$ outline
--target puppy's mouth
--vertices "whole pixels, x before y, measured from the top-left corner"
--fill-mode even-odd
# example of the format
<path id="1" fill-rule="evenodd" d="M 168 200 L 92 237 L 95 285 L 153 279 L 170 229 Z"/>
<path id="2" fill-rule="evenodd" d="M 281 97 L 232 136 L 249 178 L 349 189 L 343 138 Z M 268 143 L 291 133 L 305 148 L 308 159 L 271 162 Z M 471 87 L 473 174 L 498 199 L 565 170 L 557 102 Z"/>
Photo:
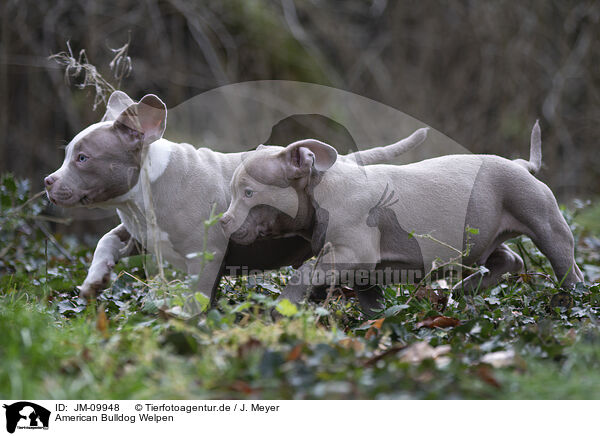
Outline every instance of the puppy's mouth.
<path id="1" fill-rule="evenodd" d="M 268 229 L 264 228 L 260 228 L 257 233 L 259 238 L 267 237 L 271 235 L 271 233 Z"/>
<path id="2" fill-rule="evenodd" d="M 49 193 L 47 189 L 46 191 L 46 195 L 49 201 L 54 204 L 55 204 L 56 206 L 57 202 L 54 198 L 50 193 L 50 191 Z"/>
<path id="3" fill-rule="evenodd" d="M 78 205 L 84 206 L 88 206 L 94 202 L 89 198 L 87 194 L 83 194 L 79 199 L 72 193 L 66 192 L 61 192 L 61 191 L 52 193 L 46 190 L 46 194 L 50 202 L 58 206 L 67 208 L 74 207 Z"/>
<path id="4" fill-rule="evenodd" d="M 84 194 L 79 201 L 80 204 L 84 206 L 91 204 L 92 200 L 85 194 Z"/>
<path id="5" fill-rule="evenodd" d="M 72 199 L 73 197 L 71 193 L 60 191 L 51 193 L 46 190 L 46 193 L 49 200 L 54 204 L 61 207 L 70 207 L 74 205 Z"/>
<path id="6" fill-rule="evenodd" d="M 256 234 L 252 233 L 247 229 L 242 229 L 244 230 L 239 230 L 230 235 L 230 239 L 237 243 L 241 245 L 248 245 L 252 243 L 257 239 Z"/>

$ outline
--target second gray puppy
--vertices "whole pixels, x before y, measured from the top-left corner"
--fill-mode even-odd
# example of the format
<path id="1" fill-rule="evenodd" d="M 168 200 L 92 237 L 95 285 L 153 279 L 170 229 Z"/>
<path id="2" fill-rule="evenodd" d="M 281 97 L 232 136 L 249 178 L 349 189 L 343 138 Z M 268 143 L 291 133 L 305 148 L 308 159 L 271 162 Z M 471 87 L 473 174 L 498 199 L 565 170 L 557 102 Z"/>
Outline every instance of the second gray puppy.
<path id="1" fill-rule="evenodd" d="M 274 238 L 298 234 L 311 242 L 314 254 L 321 252 L 321 260 L 314 271 L 306 265 L 302 280 L 321 285 L 350 281 L 355 285 L 361 276 L 365 289 L 373 285 L 407 280 L 417 281 L 441 263 L 457 258 L 467 265 L 485 265 L 485 269 L 462 280 L 456 287 L 471 290 L 496 284 L 504 273 L 522 271 L 523 260 L 503 242 L 520 234 L 528 235 L 550 261 L 558 279 L 567 288 L 584 279 L 574 259 L 574 239 L 550 189 L 533 176 L 541 167 L 541 133 L 537 122 L 532 130 L 530 160 L 510 160 L 494 155 L 451 155 L 402 166 L 386 165 L 360 166 L 348 161 L 340 161 L 334 148 L 316 140 L 299 141 L 284 147 L 266 147 L 248 155 L 234 173 L 231 186 L 232 202 L 221 220 L 226 235 L 237 243 L 248 244 L 259 238 Z M 297 303 L 306 296 L 306 284 L 288 286 L 281 296 Z M 377 307 L 376 301 L 361 301 L 366 311 Z"/>

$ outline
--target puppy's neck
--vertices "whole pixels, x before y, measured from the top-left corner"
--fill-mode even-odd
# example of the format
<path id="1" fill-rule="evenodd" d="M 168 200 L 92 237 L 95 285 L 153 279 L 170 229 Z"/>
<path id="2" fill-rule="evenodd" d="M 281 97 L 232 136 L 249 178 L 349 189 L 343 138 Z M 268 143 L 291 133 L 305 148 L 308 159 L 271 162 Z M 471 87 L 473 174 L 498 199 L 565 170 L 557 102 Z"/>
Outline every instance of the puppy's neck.
<path id="1" fill-rule="evenodd" d="M 306 225 L 305 231 L 308 239 L 311 243 L 313 253 L 316 254 L 321 250 L 324 244 L 325 234 L 325 230 L 328 224 L 329 216 L 328 212 L 324 209 L 315 201 L 314 190 L 319 183 L 323 180 L 324 172 L 314 171 L 305 189 L 308 200 L 307 207 L 310 212 L 310 220 L 305 223 Z"/>
<path id="2" fill-rule="evenodd" d="M 151 143 L 142 153 L 142 160 L 141 167 L 136 169 L 131 173 L 137 173 L 137 178 L 130 189 L 126 193 L 100 204 L 95 204 L 94 207 L 113 207 L 122 208 L 134 204 L 141 206 L 140 203 L 144 201 L 144 190 L 150 188 L 164 174 L 168 167 L 173 149 L 173 143 L 163 138 Z"/>

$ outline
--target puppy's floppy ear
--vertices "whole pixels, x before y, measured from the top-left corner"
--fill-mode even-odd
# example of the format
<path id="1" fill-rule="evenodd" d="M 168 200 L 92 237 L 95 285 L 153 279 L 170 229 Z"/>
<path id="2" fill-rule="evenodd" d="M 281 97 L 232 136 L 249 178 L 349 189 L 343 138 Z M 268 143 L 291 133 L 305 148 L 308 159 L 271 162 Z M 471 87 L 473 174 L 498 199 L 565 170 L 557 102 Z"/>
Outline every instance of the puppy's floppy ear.
<path id="1" fill-rule="evenodd" d="M 164 103 L 156 95 L 150 94 L 143 97 L 139 103 L 131 105 L 124 110 L 115 121 L 115 127 L 128 130 L 133 134 L 141 134 L 143 138 L 143 143 L 147 145 L 161 138 L 166 127 L 167 109 Z"/>
<path id="2" fill-rule="evenodd" d="M 330 145 L 314 139 L 304 139 L 288 145 L 282 152 L 284 158 L 286 163 L 287 172 L 290 178 L 298 178 L 309 174 L 313 168 L 319 171 L 324 171 L 330 168 L 335 162 L 337 158 L 337 151 Z"/>
<path id="3" fill-rule="evenodd" d="M 106 112 L 100 122 L 108 121 L 112 121 L 116 120 L 119 115 L 127 108 L 135 102 L 125 93 L 121 91 L 114 91 L 110 96 L 107 103 Z"/>
<path id="4" fill-rule="evenodd" d="M 145 143 L 151 143 L 161 138 L 164 133 L 166 127 L 167 111 L 166 105 L 156 95 L 150 94 L 143 97 L 138 104 L 138 110 L 140 122 L 146 139 Z"/>

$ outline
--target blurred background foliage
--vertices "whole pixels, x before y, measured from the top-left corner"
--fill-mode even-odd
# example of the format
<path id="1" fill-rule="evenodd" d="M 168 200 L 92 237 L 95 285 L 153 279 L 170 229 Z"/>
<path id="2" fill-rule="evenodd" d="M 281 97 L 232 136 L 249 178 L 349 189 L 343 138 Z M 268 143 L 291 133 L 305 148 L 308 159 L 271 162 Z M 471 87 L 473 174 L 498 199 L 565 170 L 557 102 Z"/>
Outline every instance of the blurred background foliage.
<path id="1" fill-rule="evenodd" d="M 101 117 L 104 104 L 93 110 L 94 92 L 65 84 L 64 68 L 47 57 L 65 49 L 68 40 L 75 56 L 84 48 L 88 59 L 115 86 L 119 85 L 109 67 L 115 49 L 130 41 L 128 52 L 132 62 L 132 73 L 122 79 L 119 87 L 136 99 L 149 92 L 158 94 L 171 107 L 214 87 L 242 81 L 270 79 L 299 80 L 337 87 L 378 100 L 416 117 L 476 153 L 495 153 L 508 157 L 527 156 L 529 132 L 536 118 L 542 119 L 544 168 L 539 177 L 551 186 L 561 201 L 593 197 L 600 192 L 600 158 L 596 146 L 600 131 L 600 2 L 566 0 L 523 2 L 505 0 L 452 2 L 429 0 L 422 1 L 350 0 L 207 0 L 200 2 L 177 0 L 47 0 L 27 1 L 5 0 L 0 7 L 1 34 L 0 53 L 0 172 L 9 171 L 32 180 L 33 191 L 42 189 L 42 177 L 57 168 L 63 160 L 62 146 L 78 132 Z"/>

